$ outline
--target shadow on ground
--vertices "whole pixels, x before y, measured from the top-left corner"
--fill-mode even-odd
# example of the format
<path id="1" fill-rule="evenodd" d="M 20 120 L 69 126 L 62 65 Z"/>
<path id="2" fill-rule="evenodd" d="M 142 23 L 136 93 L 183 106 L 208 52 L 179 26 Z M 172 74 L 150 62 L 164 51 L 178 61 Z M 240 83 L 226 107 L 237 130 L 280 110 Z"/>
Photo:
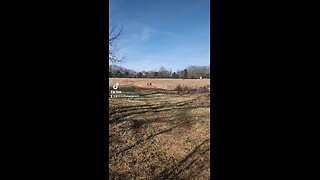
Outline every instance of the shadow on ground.
<path id="1" fill-rule="evenodd" d="M 114 106 L 109 109 L 109 169 L 109 179 L 116 179 L 189 179 L 196 178 L 201 172 L 209 169 L 210 163 L 210 138 L 204 139 L 200 142 L 194 142 L 194 148 L 186 155 L 182 158 L 169 161 L 168 162 L 166 152 L 158 152 L 162 147 L 155 138 L 164 135 L 177 137 L 181 136 L 182 132 L 188 132 L 195 124 L 199 123 L 198 118 L 206 118 L 208 115 L 200 115 L 195 118 L 189 111 L 199 108 L 210 108 L 210 103 L 202 101 L 202 96 L 195 96 L 194 98 L 183 101 L 161 104 L 155 104 L 151 103 L 147 104 Z M 142 167 L 145 157 L 136 157 L 135 152 L 142 154 L 139 150 L 147 151 L 145 155 L 151 154 L 155 157 L 164 157 L 161 160 L 147 163 L 146 167 Z M 150 91 L 150 98 L 155 94 L 166 94 L 159 90 L 145 90 L 141 88 L 132 91 Z M 148 147 L 154 147 L 155 152 L 148 151 Z M 123 171 L 124 167 L 129 167 L 127 171 Z M 139 166 L 138 160 L 141 164 Z M 152 158 L 148 158 L 152 161 Z"/>

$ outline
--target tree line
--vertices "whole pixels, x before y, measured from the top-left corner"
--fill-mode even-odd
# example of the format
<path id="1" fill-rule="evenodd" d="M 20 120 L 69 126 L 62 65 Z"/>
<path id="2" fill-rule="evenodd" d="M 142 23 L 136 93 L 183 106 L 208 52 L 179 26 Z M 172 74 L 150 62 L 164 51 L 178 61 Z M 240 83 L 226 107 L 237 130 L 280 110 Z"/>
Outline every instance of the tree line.
<path id="1" fill-rule="evenodd" d="M 185 69 L 174 72 L 170 69 L 166 69 L 165 67 L 161 67 L 159 70 L 155 71 L 143 71 L 139 72 L 135 71 L 119 66 L 114 65 L 110 65 L 109 68 L 109 77 L 122 78 L 164 78 L 185 79 L 193 79 L 206 78 L 210 78 L 210 66 L 190 66 Z"/>

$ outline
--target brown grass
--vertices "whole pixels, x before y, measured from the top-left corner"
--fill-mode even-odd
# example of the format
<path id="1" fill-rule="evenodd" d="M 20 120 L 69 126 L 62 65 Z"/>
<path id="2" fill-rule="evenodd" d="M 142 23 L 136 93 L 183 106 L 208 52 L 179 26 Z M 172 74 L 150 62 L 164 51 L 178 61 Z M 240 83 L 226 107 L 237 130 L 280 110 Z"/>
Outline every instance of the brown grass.
<path id="1" fill-rule="evenodd" d="M 110 99 L 109 120 L 109 179 L 210 179 L 210 97 L 208 93 L 178 94 L 152 89 L 140 90 L 135 93 L 149 92 L 150 94 L 135 98 Z M 159 85 L 164 82 L 160 80 Z"/>
<path id="2" fill-rule="evenodd" d="M 194 88 L 204 87 L 205 86 L 210 85 L 210 79 L 161 79 L 141 78 L 109 78 L 109 86 L 113 86 L 117 81 L 121 86 L 135 86 L 145 88 L 157 88 L 171 90 L 175 89 L 178 85 L 191 87 Z M 146 84 L 151 82 L 151 86 Z"/>

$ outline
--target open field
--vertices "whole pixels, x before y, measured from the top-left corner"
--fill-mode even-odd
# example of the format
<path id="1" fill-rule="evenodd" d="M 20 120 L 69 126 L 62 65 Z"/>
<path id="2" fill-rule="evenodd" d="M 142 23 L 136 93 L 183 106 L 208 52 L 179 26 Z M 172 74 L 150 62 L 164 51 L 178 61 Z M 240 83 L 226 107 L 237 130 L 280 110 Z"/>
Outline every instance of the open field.
<path id="1" fill-rule="evenodd" d="M 198 93 L 200 92 L 179 93 L 175 91 L 164 90 L 165 83 L 173 85 L 190 85 L 188 84 L 208 85 L 208 80 L 194 80 L 148 79 L 144 81 L 141 79 L 118 79 L 112 78 L 110 86 L 118 82 L 120 85 L 120 90 L 129 94 L 139 94 L 138 98 L 109 98 L 109 179 L 199 179 L 203 180 L 210 179 L 210 99 L 209 92 Z M 155 83 L 155 87 L 160 89 L 146 88 L 142 88 L 145 81 Z M 180 82 L 187 82 L 183 84 Z"/>
<path id="2" fill-rule="evenodd" d="M 135 86 L 145 88 L 158 88 L 171 90 L 175 88 L 178 84 L 191 87 L 196 88 L 205 86 L 210 85 L 210 79 L 161 79 L 141 78 L 109 78 L 109 86 L 113 86 L 117 81 L 121 86 Z M 151 82 L 151 86 L 146 84 Z"/>

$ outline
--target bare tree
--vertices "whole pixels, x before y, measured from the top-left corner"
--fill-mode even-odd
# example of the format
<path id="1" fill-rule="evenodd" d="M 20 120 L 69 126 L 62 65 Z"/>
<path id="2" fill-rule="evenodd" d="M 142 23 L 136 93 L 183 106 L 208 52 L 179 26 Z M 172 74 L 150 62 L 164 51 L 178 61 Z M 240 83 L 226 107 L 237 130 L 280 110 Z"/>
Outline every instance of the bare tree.
<path id="1" fill-rule="evenodd" d="M 162 78 L 169 78 L 171 75 L 170 71 L 169 71 L 163 66 L 161 66 L 158 72 L 159 72 L 159 76 Z"/>
<path id="2" fill-rule="evenodd" d="M 200 77 L 205 78 L 210 77 L 210 67 L 208 66 L 190 66 L 187 68 L 188 74 L 188 78 L 194 78 L 199 79 Z"/>
<path id="3" fill-rule="evenodd" d="M 119 58 L 116 53 L 118 50 L 116 46 L 116 42 L 123 34 L 124 33 L 123 28 L 118 29 L 117 26 L 113 25 L 112 24 L 109 30 L 109 61 L 112 62 L 123 62 L 124 58 L 124 57 Z"/>

